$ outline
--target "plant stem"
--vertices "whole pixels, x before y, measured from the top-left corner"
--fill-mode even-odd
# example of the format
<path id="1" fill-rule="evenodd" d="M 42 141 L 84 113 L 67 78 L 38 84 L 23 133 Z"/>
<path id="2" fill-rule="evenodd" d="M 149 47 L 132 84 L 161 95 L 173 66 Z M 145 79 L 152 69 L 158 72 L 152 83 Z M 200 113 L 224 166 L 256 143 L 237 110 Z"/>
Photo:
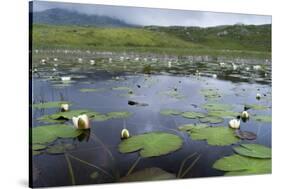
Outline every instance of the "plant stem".
<path id="1" fill-rule="evenodd" d="M 138 157 L 136 161 L 134 163 L 130 168 L 127 173 L 126 176 L 130 175 L 134 169 L 141 159 L 141 157 Z"/>
<path id="2" fill-rule="evenodd" d="M 64 156 L 65 154 L 65 157 L 68 167 L 71 180 L 72 185 L 75 185 L 76 181 L 75 183 L 75 178 L 72 166 L 71 162 L 67 154 L 65 152 Z"/>
<path id="3" fill-rule="evenodd" d="M 181 178 L 183 178 L 195 164 L 199 159 L 200 159 L 201 155 L 198 155 L 197 157 L 191 164 L 184 172 L 180 177 Z"/>
<path id="4" fill-rule="evenodd" d="M 187 160 L 191 158 L 198 153 L 196 152 L 194 152 L 194 153 L 186 157 L 182 162 L 180 166 L 180 168 L 178 172 L 177 177 L 178 179 L 180 177 L 185 164 Z"/>
<path id="5" fill-rule="evenodd" d="M 83 160 L 76 157 L 70 154 L 68 154 L 68 156 L 76 160 L 89 166 L 93 167 L 97 169 L 106 175 L 112 178 L 115 178 L 113 176 L 101 168 L 95 165 Z"/>

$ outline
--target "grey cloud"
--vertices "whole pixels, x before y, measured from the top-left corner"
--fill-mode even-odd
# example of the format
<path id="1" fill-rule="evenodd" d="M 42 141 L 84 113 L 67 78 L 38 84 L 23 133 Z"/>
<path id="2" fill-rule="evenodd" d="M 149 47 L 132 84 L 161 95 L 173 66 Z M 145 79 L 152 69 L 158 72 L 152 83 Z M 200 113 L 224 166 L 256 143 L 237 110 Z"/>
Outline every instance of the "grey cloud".
<path id="1" fill-rule="evenodd" d="M 124 21 L 128 23 L 140 25 L 154 25 L 169 26 L 173 25 L 184 26 L 199 26 L 204 27 L 220 25 L 230 25 L 238 23 L 251 24 L 266 24 L 271 23 L 271 16 L 242 14 L 224 13 L 208 12 L 198 11 L 176 10 L 165 9 L 143 8 L 131 7 L 117 6 L 99 5 L 87 4 L 65 3 L 52 2 L 42 1 L 34 1 L 34 11 L 41 11 L 52 8 L 60 8 L 75 11 L 86 14 L 94 14 L 112 17 L 117 18 Z"/>

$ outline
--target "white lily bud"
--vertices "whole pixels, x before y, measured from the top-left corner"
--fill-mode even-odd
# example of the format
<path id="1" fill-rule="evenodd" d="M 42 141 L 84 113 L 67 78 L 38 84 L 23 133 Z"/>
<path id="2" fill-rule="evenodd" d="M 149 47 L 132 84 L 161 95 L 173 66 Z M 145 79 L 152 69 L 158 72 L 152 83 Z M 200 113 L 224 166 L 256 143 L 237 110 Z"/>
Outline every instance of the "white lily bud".
<path id="1" fill-rule="evenodd" d="M 69 104 L 61 104 L 61 112 L 64 112 L 69 110 Z"/>
<path id="2" fill-rule="evenodd" d="M 261 96 L 258 92 L 256 95 L 256 99 L 258 99 L 258 101 L 261 97 Z"/>
<path id="3" fill-rule="evenodd" d="M 127 129 L 122 129 L 121 134 L 121 139 L 126 139 L 130 137 L 129 132 Z"/>
<path id="4" fill-rule="evenodd" d="M 90 129 L 90 122 L 88 116 L 85 114 L 81 115 L 80 115 L 76 117 L 73 117 L 72 119 L 74 126 L 78 129 Z"/>
<path id="5" fill-rule="evenodd" d="M 247 111 L 243 111 L 241 115 L 241 118 L 246 119 L 250 118 L 249 117 L 249 113 Z"/>

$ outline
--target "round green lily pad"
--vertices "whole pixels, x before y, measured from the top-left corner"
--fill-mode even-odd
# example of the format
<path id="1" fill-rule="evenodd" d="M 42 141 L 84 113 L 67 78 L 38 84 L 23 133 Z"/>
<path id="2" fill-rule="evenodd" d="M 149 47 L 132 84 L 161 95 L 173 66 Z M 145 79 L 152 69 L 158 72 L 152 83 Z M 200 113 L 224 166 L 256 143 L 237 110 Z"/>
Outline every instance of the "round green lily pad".
<path id="1" fill-rule="evenodd" d="M 202 113 L 198 112 L 183 112 L 181 115 L 185 118 L 193 119 L 200 118 L 204 118 L 206 115 Z"/>
<path id="2" fill-rule="evenodd" d="M 58 154 L 65 153 L 65 151 L 74 149 L 74 146 L 71 144 L 55 144 L 57 145 L 49 146 L 46 151 L 46 152 L 50 154 Z"/>
<path id="3" fill-rule="evenodd" d="M 54 101 L 52 102 L 46 102 L 42 103 L 32 104 L 32 108 L 36 108 L 40 109 L 47 108 L 58 108 L 62 105 L 60 104 L 67 104 L 71 105 L 69 102 L 65 101 Z"/>
<path id="4" fill-rule="evenodd" d="M 161 132 L 153 132 L 149 133 L 133 136 L 130 138 L 122 141 L 118 146 L 119 152 L 124 153 L 128 153 L 133 152 L 140 151 L 140 155 L 143 157 L 150 157 L 159 156 L 163 155 L 168 154 L 177 150 L 182 146 L 183 142 L 181 138 L 179 136 L 172 134 Z"/>
<path id="5" fill-rule="evenodd" d="M 272 122 L 272 117 L 269 115 L 257 115 L 253 117 L 256 121 L 261 122 Z"/>
<path id="6" fill-rule="evenodd" d="M 62 124 L 60 125 L 56 125 L 38 126 L 32 129 L 32 143 L 40 144 L 52 142 L 58 138 L 73 138 L 78 136 L 83 132 L 80 130 L 78 130 L 68 125 L 64 125 Z"/>
<path id="7" fill-rule="evenodd" d="M 262 145 L 256 144 L 241 144 L 240 146 L 236 147 L 234 147 L 234 151 L 239 154 L 245 156 L 257 158 L 271 158 L 271 154 L 272 154 L 271 148 Z"/>
<path id="8" fill-rule="evenodd" d="M 199 119 L 201 121 L 199 122 L 206 123 L 210 123 L 214 124 L 223 122 L 224 120 L 224 119 L 220 117 L 211 116 L 207 116 Z"/>
<path id="9" fill-rule="evenodd" d="M 213 168 L 223 171 L 226 171 L 225 175 L 241 175 L 258 174 L 262 174 L 271 173 L 272 162 L 271 159 L 261 159 L 248 157 L 235 154 L 235 155 L 224 157 L 218 160 L 214 163 Z"/>

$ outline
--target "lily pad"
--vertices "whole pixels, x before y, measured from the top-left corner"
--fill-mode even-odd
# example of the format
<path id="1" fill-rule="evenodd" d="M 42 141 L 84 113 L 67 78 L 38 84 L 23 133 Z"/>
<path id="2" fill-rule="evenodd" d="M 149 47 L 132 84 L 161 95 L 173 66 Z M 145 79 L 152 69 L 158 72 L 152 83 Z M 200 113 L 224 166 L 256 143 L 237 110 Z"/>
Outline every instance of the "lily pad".
<path id="1" fill-rule="evenodd" d="M 88 110 L 73 110 L 65 112 L 60 112 L 49 115 L 45 115 L 41 117 L 38 118 L 39 122 L 40 121 L 52 122 L 49 120 L 56 120 L 63 121 L 63 119 L 72 119 L 72 117 L 77 116 L 83 114 L 89 114 L 89 116 L 92 112 Z M 58 121 L 53 121 L 56 122 Z"/>
<path id="2" fill-rule="evenodd" d="M 209 111 L 208 114 L 210 116 L 219 117 L 228 118 L 232 118 L 237 116 L 238 114 L 239 116 L 239 113 L 231 111 L 225 110 L 227 111 L 223 111 L 219 110 L 221 111 Z"/>
<path id="3" fill-rule="evenodd" d="M 192 126 L 189 127 L 187 126 L 180 129 L 183 130 L 185 129 L 189 134 L 192 140 L 206 140 L 209 145 L 213 145 L 222 146 L 233 144 L 238 142 L 239 140 L 235 135 L 234 130 L 227 127 L 220 126 L 216 127 L 207 127 L 204 125 L 203 125 L 200 127 L 195 126 L 191 127 Z"/>
<path id="4" fill-rule="evenodd" d="M 71 138 L 79 136 L 82 132 L 82 131 L 76 129 L 68 125 L 59 124 L 61 125 L 56 125 L 38 126 L 32 129 L 32 143 L 35 144 L 42 144 L 51 142 L 57 139 L 58 138 Z"/>
<path id="5" fill-rule="evenodd" d="M 172 109 L 164 109 L 166 110 L 162 110 L 161 109 L 160 114 L 164 115 L 168 115 L 166 116 L 171 115 L 177 115 L 181 114 L 181 111 Z"/>
<path id="6" fill-rule="evenodd" d="M 46 145 L 38 144 L 32 144 L 32 150 L 37 150 L 35 151 L 40 150 L 42 150 L 48 147 Z"/>
<path id="7" fill-rule="evenodd" d="M 232 106 L 228 104 L 214 103 L 207 103 L 203 105 L 203 108 L 209 111 L 224 111 L 231 110 L 233 107 Z"/>
<path id="8" fill-rule="evenodd" d="M 223 171 L 226 171 L 225 175 L 241 175 L 258 174 L 262 174 L 271 173 L 272 162 L 271 159 L 261 159 L 248 157 L 235 154 L 235 155 L 224 157 L 218 160 L 214 163 L 213 168 Z"/>
<path id="9" fill-rule="evenodd" d="M 265 146 L 257 144 L 242 144 L 238 147 L 234 147 L 234 151 L 239 154 L 245 156 L 257 158 L 271 158 L 271 154 L 272 154 L 271 148 L 269 148 Z"/>
<path id="10" fill-rule="evenodd" d="M 126 118 L 130 116 L 132 114 L 129 112 L 123 111 L 125 112 L 119 111 L 121 112 L 110 112 L 106 114 L 111 118 Z"/>
<path id="11" fill-rule="evenodd" d="M 186 131 L 186 132 L 190 131 L 194 129 L 199 129 L 208 127 L 208 125 L 206 124 L 195 124 L 197 125 L 193 124 L 186 124 L 181 126 L 180 126 L 177 128 L 181 131 Z"/>
<path id="12" fill-rule="evenodd" d="M 57 121 L 57 119 L 53 119 L 49 117 L 51 115 L 46 115 L 42 116 L 36 119 L 40 122 L 47 123 L 60 124 L 65 122 L 67 120 L 62 119 L 58 119 Z"/>
<path id="13" fill-rule="evenodd" d="M 97 179 L 99 175 L 100 174 L 96 171 L 92 173 L 91 172 L 90 177 L 92 179 Z"/>
<path id="14" fill-rule="evenodd" d="M 42 103 L 32 104 L 32 108 L 42 109 L 45 108 L 58 108 L 62 105 L 60 104 L 69 104 L 70 106 L 70 103 L 66 101 L 55 101 L 51 102 L 46 102 Z"/>
<path id="15" fill-rule="evenodd" d="M 183 112 L 181 115 L 185 118 L 193 119 L 200 118 L 204 118 L 206 115 L 202 113 L 198 112 Z"/>
<path id="16" fill-rule="evenodd" d="M 223 122 L 224 120 L 224 119 L 220 117 L 211 116 L 207 116 L 199 119 L 201 121 L 199 122 L 206 123 L 210 123 L 214 124 Z"/>
<path id="17" fill-rule="evenodd" d="M 83 92 L 100 92 L 104 90 L 103 88 L 99 89 L 95 88 L 83 88 L 78 91 Z"/>
<path id="18" fill-rule="evenodd" d="M 132 91 L 132 89 L 128 87 L 122 86 L 118 87 L 113 87 L 112 90 L 123 90 Z"/>
<path id="19" fill-rule="evenodd" d="M 242 139 L 251 140 L 255 140 L 257 136 L 256 134 L 251 132 L 247 131 L 236 130 L 235 132 L 236 136 Z"/>
<path id="20" fill-rule="evenodd" d="M 263 105 L 255 104 L 247 104 L 246 103 L 245 108 L 249 109 L 258 110 L 264 110 L 268 109 L 268 107 Z"/>
<path id="21" fill-rule="evenodd" d="M 254 119 L 259 122 L 272 122 L 272 118 L 271 115 L 257 115 L 253 117 L 255 118 Z"/>
<path id="22" fill-rule="evenodd" d="M 186 97 L 179 92 L 174 90 L 168 90 L 170 91 L 166 91 L 159 93 L 173 98 L 179 99 L 183 99 Z"/>
<path id="23" fill-rule="evenodd" d="M 96 114 L 95 116 L 94 114 L 93 120 L 96 121 L 105 121 L 111 119 L 111 117 L 103 114 Z"/>
<path id="24" fill-rule="evenodd" d="M 34 156 L 42 154 L 42 151 L 37 151 L 33 150 L 32 152 L 32 156 Z"/>
<path id="25" fill-rule="evenodd" d="M 203 89 L 199 92 L 206 98 L 212 98 L 212 99 L 216 98 L 220 98 L 222 96 L 218 93 L 217 89 Z"/>
<path id="26" fill-rule="evenodd" d="M 123 182 L 141 181 L 147 181 L 160 180 L 175 179 L 176 177 L 176 175 L 165 171 L 161 169 L 156 167 L 151 167 L 153 168 L 147 168 L 133 173 L 127 176 L 121 178 L 120 181 Z"/>
<path id="27" fill-rule="evenodd" d="M 46 151 L 46 152 L 50 154 L 60 154 L 64 153 L 68 150 L 70 150 L 74 149 L 74 146 L 71 144 L 55 144 L 57 145 L 49 146 Z"/>
<path id="28" fill-rule="evenodd" d="M 124 153 L 128 153 L 133 152 L 140 151 L 140 155 L 143 157 L 150 157 L 159 156 L 163 155 L 168 154 L 177 150 L 182 146 L 183 142 L 181 138 L 179 136 L 172 134 L 161 132 L 153 132 L 149 133 L 133 136 L 130 138 L 122 141 L 118 146 L 119 152 Z"/>

